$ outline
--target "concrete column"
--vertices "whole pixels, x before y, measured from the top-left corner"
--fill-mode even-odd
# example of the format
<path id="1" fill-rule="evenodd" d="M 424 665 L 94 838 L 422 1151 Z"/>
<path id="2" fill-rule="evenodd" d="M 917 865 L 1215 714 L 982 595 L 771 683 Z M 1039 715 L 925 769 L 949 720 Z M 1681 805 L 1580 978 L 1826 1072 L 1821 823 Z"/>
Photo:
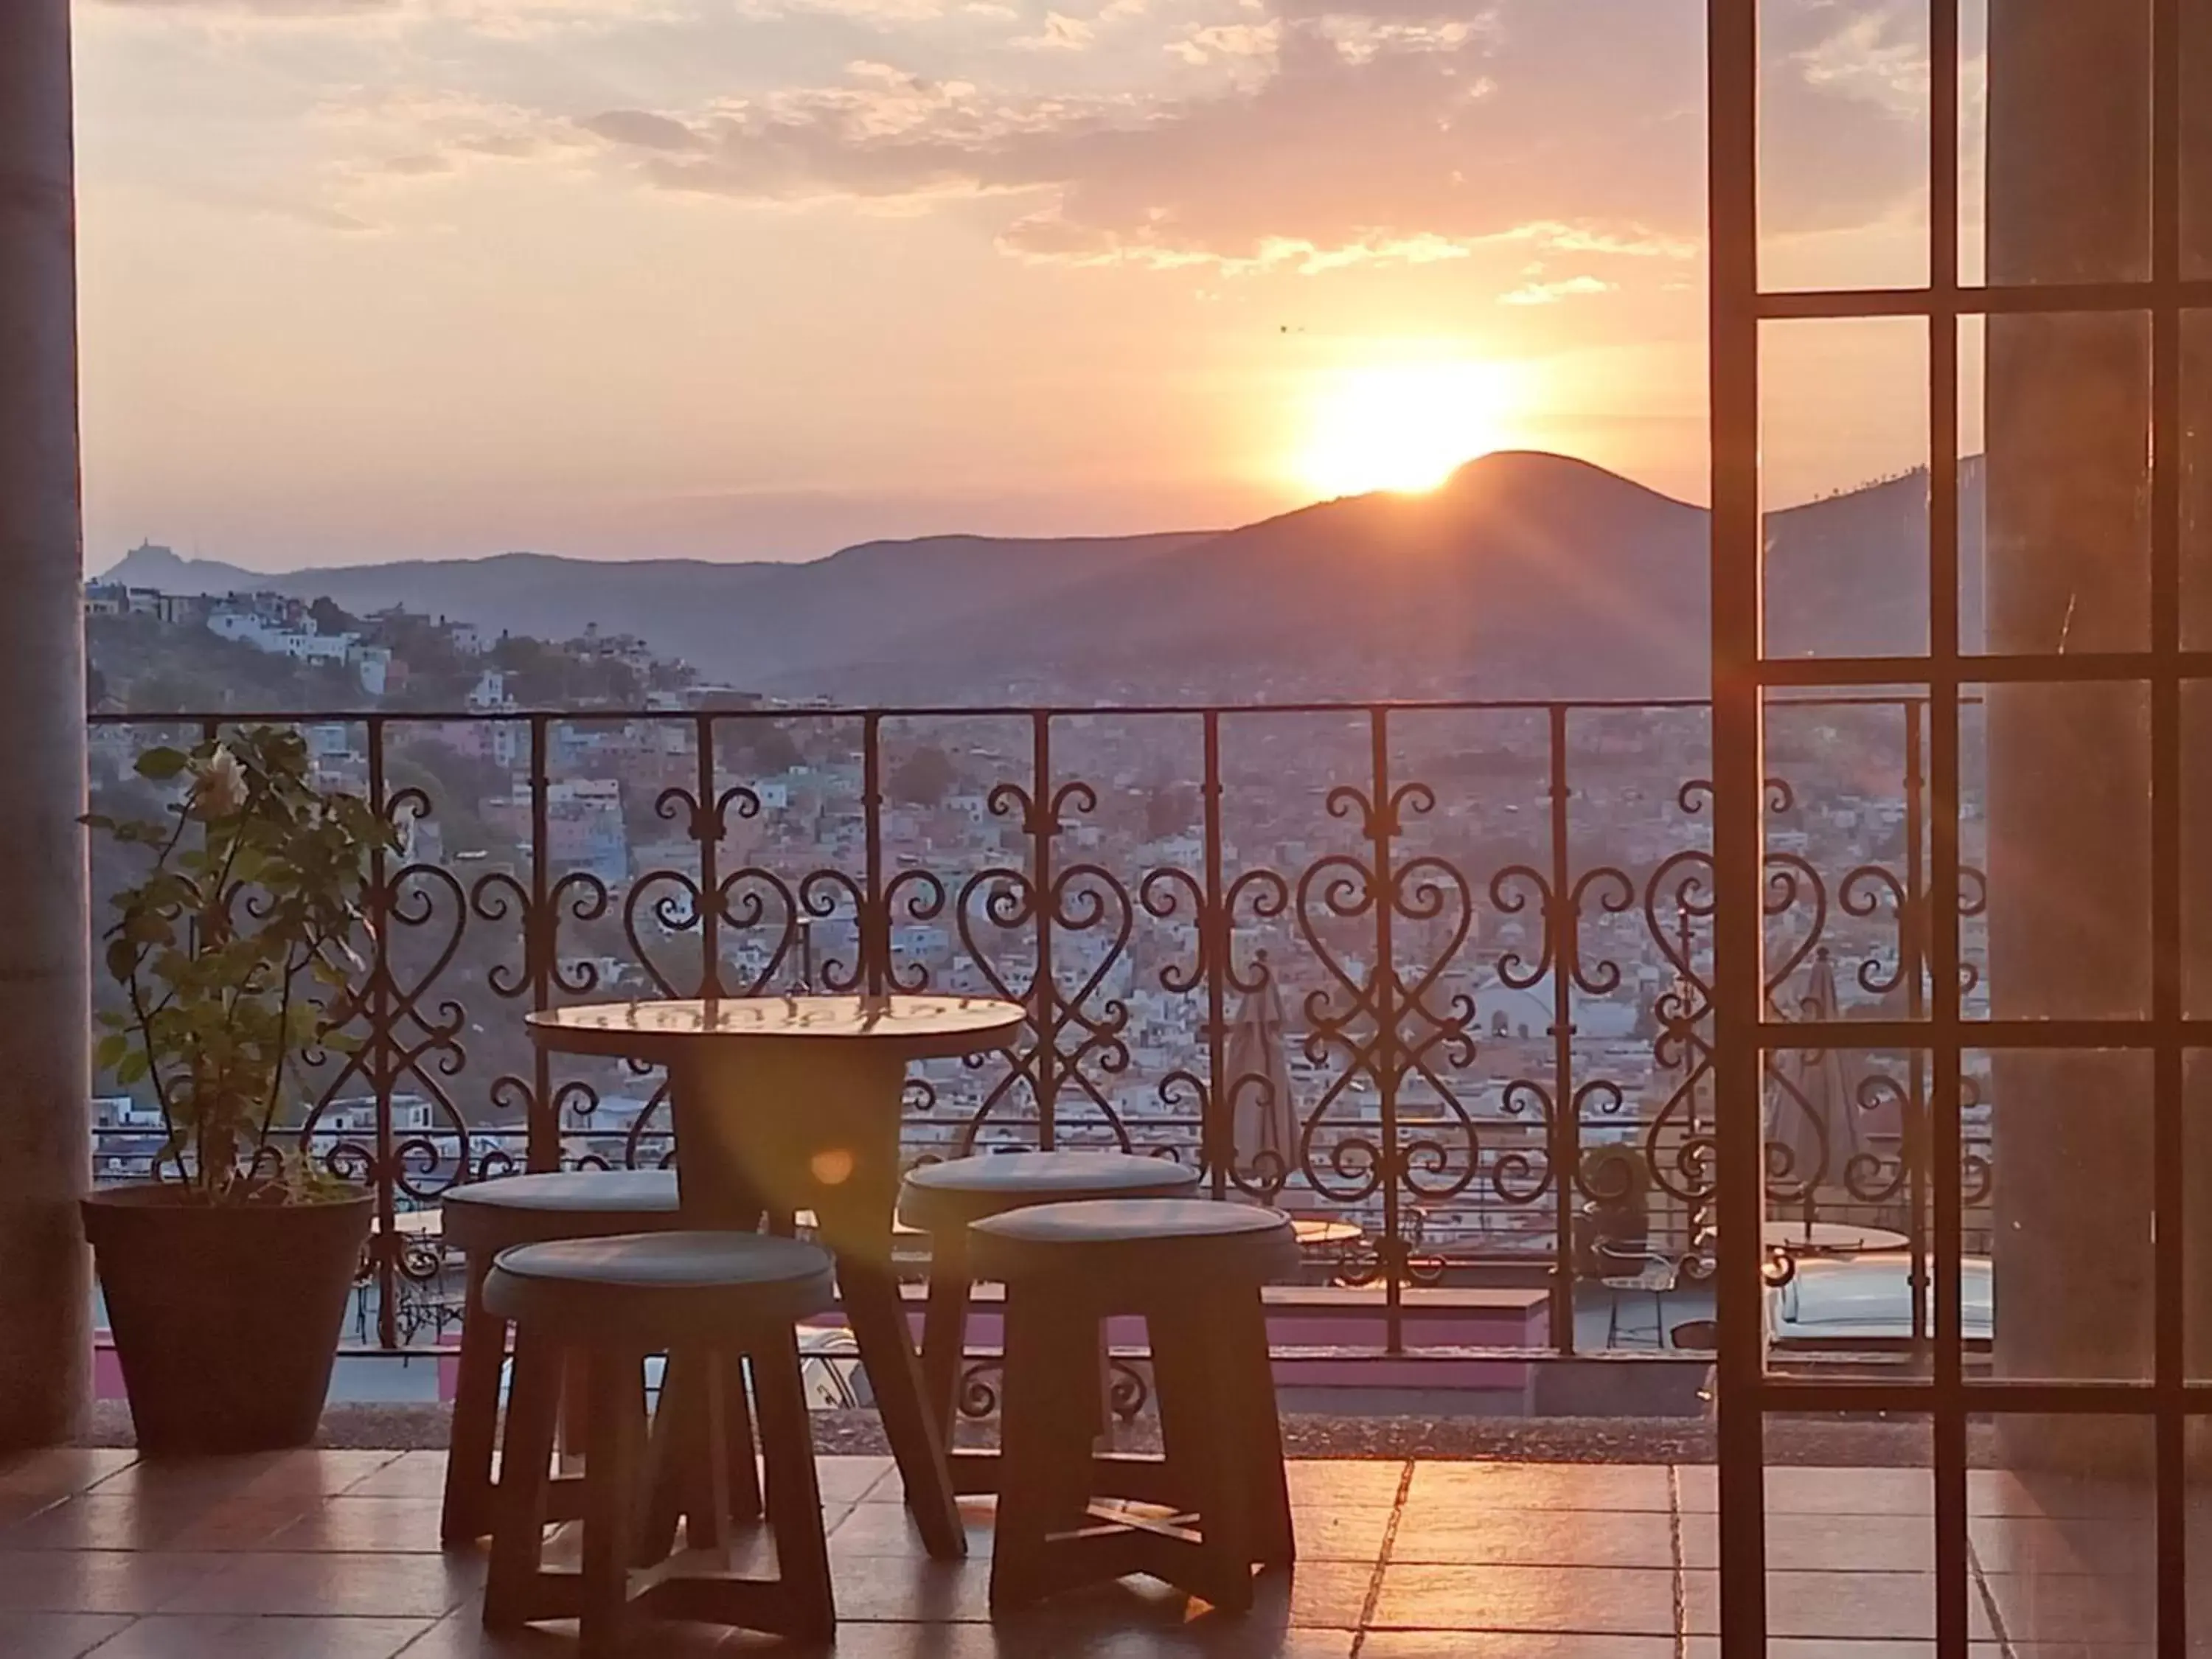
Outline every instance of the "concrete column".
<path id="1" fill-rule="evenodd" d="M 1987 605 L 1991 651 L 2034 653 L 2142 650 L 2148 643 L 2150 323 L 2142 315 L 1993 319 L 1988 325 Z M 2142 685 L 1992 688 L 1987 708 L 1991 1012 L 2013 1018 L 2135 1017 L 2150 1012 L 2149 702 Z M 2148 1378 L 2153 1354 L 2151 1084 L 2148 1055 L 2003 1054 L 1993 1064 L 1997 1372 L 2032 1379 Z M 2000 5 L 1990 9 L 1989 271 L 1993 283 L 2136 281 L 2149 276 L 2148 10 L 2138 3 Z M 2014 1461 L 2112 1470 L 2143 1462 L 2150 1449 L 2148 1424 L 2013 1419 L 2003 1426 Z M 2212 1280 L 2212 1164 L 2198 1154 L 2191 1163 L 2192 1348 L 2212 1353 L 2212 1303 L 2196 1291 Z M 2193 190 L 2212 182 L 2212 143 L 2203 124 L 2191 125 Z M 2212 53 L 2198 53 L 2190 72 L 2200 111 L 2212 96 Z M 2197 862 L 2212 861 L 2212 815 L 2191 815 Z M 2201 747 L 2188 761 L 2200 799 L 2212 769 Z M 2192 211 L 2191 230 L 2201 238 L 2212 216 Z"/>
<path id="2" fill-rule="evenodd" d="M 64 1441 L 79 1430 L 88 1402 L 90 1349 L 90 1271 L 75 1206 L 88 1178 L 88 928 L 85 841 L 78 825 L 85 776 L 70 64 L 68 0 L 8 0 L 0 6 L 0 1446 Z"/>

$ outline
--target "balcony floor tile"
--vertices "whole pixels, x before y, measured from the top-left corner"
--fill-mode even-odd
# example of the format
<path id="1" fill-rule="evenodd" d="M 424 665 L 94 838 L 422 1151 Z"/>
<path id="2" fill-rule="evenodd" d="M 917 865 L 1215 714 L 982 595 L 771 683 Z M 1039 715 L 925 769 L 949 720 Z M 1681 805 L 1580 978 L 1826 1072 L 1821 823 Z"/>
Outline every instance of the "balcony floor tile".
<path id="1" fill-rule="evenodd" d="M 392 1659 L 431 1628 L 430 1620 L 376 1618 L 155 1614 L 137 1621 L 94 1650 L 100 1659 Z"/>
<path id="2" fill-rule="evenodd" d="M 1238 1620 L 1141 1578 L 1070 1595 L 994 1623 L 988 1607 L 992 1504 L 965 1504 L 971 1559 L 951 1565 L 927 1559 L 887 1459 L 829 1456 L 820 1463 L 841 1623 L 836 1659 L 1717 1659 L 1718 1579 L 1711 1469 L 1655 1466 L 1300 1461 L 1290 1470 L 1302 1557 L 1295 1572 L 1262 1575 L 1251 1615 Z M 10 1659 L 572 1659 L 573 1625 L 491 1635 L 479 1626 L 483 1547 L 442 1550 L 437 1539 L 443 1454 L 328 1451 L 236 1459 L 141 1462 L 126 1453 L 56 1453 L 0 1462 L 0 1652 Z M 1769 1472 L 1768 1592 L 1774 1659 L 1932 1659 L 1935 1586 L 1929 1476 L 1921 1470 L 1779 1468 Z M 1970 1562 L 1975 1659 L 2148 1659 L 2150 1607 L 2142 1493 L 2087 1484 L 1977 1474 Z M 640 1654 L 677 1659 L 785 1651 L 763 1638 L 705 1627 L 654 1627 Z M 725 1561 L 757 1572 L 773 1565 L 773 1540 L 757 1532 L 738 1540 Z M 574 1557 L 574 1527 L 550 1540 L 556 1559 Z"/>
<path id="3" fill-rule="evenodd" d="M 0 1652 L 13 1659 L 77 1659 L 134 1622 L 129 1615 L 82 1613 L 0 1613 Z"/>
<path id="4" fill-rule="evenodd" d="M 1372 1622 L 1377 1628 L 1395 1629 L 1674 1636 L 1678 1624 L 1675 1574 L 1663 1570 L 1507 1565 L 1393 1565 L 1385 1568 Z"/>

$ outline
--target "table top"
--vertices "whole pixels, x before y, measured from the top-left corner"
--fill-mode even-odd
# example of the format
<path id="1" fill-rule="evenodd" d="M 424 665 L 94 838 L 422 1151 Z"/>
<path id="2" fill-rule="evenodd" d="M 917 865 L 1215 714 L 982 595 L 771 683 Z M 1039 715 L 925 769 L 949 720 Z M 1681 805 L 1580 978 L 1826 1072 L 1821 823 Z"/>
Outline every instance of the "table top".
<path id="1" fill-rule="evenodd" d="M 1295 1237 L 1301 1248 L 1314 1249 L 1352 1243 L 1364 1237 L 1364 1229 L 1357 1224 L 1344 1220 L 1319 1217 L 1292 1215 Z"/>
<path id="2" fill-rule="evenodd" d="M 1005 1046 L 1027 1016 L 1019 1005 L 992 999 L 902 994 L 881 996 L 776 995 L 698 1000 L 659 1000 L 583 1005 L 531 1013 L 526 1021 L 539 1046 L 564 1052 L 653 1060 L 695 1042 L 860 1042 L 884 1047 L 911 1059 L 951 1057 Z"/>
<path id="3" fill-rule="evenodd" d="M 1904 1235 L 1888 1230 L 1852 1223 L 1824 1222 L 1769 1218 L 1761 1224 L 1762 1249 L 1784 1250 L 1795 1255 L 1828 1255 L 1867 1254 L 1906 1249 L 1911 1243 Z M 1705 1238 L 1717 1238 L 1721 1231 L 1717 1222 L 1702 1229 Z"/>

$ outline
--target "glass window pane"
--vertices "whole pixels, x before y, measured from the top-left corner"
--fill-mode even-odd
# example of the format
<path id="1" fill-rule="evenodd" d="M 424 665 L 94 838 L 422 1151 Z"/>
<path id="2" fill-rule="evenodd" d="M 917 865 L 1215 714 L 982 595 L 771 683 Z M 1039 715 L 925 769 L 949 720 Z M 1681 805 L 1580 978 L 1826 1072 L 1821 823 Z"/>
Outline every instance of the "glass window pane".
<path id="1" fill-rule="evenodd" d="M 1770 323 L 1761 334 L 1763 486 L 1766 502 L 1765 651 L 1772 658 L 1923 653 L 1927 648 L 1929 362 L 1926 321 L 1914 318 Z"/>
<path id="2" fill-rule="evenodd" d="M 1967 1055 L 1967 1076 L 1985 1078 L 1986 1097 L 1973 1111 L 1988 1123 L 1990 1229 L 1984 1279 L 1992 1370 L 1998 1377 L 2027 1381 L 2142 1381 L 2150 1377 L 2153 1362 L 2152 1060 L 2141 1051 L 2013 1050 Z M 1978 1316 L 1970 1285 L 1966 1307 L 1969 1319 Z"/>
<path id="3" fill-rule="evenodd" d="M 1760 150 L 1761 284 L 1770 289 L 1923 285 L 1929 280 L 1928 169 L 1930 110 L 1927 0 L 1766 0 L 1762 8 L 1762 87 Z"/>
<path id="4" fill-rule="evenodd" d="M 1999 285 L 2146 280 L 2149 273 L 2149 0 L 2097 0 L 2096 4 L 2016 3 L 1987 8 L 1987 280 Z"/>
<path id="5" fill-rule="evenodd" d="M 2180 552 L 2181 642 L 2185 650 L 2212 650 L 2212 311 L 2185 311 L 2181 323 L 2183 423 L 2182 467 L 2183 518 Z"/>
<path id="6" fill-rule="evenodd" d="M 2147 1419 L 2110 1416 L 2010 1416 L 1996 1422 L 1986 1466 L 1968 1470 L 1968 1524 L 1977 1581 L 1976 1635 L 2003 1633 L 2007 1654 L 2148 1655 L 2155 1635 L 2154 1426 Z"/>
<path id="7" fill-rule="evenodd" d="M 1962 620 L 1985 612 L 1986 647 L 2002 654 L 2141 650 L 2148 647 L 2150 325 L 2146 313 L 1994 317 L 1962 342 L 1962 438 L 1977 428 L 1985 435 L 1986 460 L 1962 477 L 1960 568 Z M 1985 350 L 1966 349 L 1985 333 Z"/>
<path id="8" fill-rule="evenodd" d="M 1962 723 L 1962 792 L 1966 817 L 1981 819 L 1986 884 L 1962 880 L 1961 903 L 1987 914 L 1963 918 L 1970 963 L 1975 933 L 1987 930 L 1986 973 L 1966 988 L 1966 1015 L 2005 1019 L 2127 1019 L 2146 1016 L 2149 1000 L 2149 700 L 2146 686 L 2125 683 L 1990 685 Z M 1962 833 L 1962 860 L 1974 862 L 1974 835 Z"/>
<path id="9" fill-rule="evenodd" d="M 2183 274 L 2196 280 L 2212 274 L 2212 13 L 2201 6 L 2184 6 L 2182 9 L 2183 155 L 2181 170 Z"/>

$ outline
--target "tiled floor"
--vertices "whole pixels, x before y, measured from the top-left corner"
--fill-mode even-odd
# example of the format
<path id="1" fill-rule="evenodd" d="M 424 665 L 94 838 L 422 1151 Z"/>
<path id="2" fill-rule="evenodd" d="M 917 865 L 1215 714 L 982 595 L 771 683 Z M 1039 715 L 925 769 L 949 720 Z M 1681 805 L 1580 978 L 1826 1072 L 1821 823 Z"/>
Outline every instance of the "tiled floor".
<path id="1" fill-rule="evenodd" d="M 1141 1583 L 1109 1589 L 994 1627 L 987 1618 L 988 1505 L 970 1510 L 975 1560 L 943 1567 L 924 1559 L 882 1459 L 829 1459 L 823 1468 L 840 1613 L 839 1659 L 1705 1659 L 1717 1656 L 1717 1537 L 1711 1470 L 1692 1468 L 1314 1462 L 1292 1466 L 1302 1565 L 1265 1584 L 1257 1612 L 1232 1622 Z M 435 1535 L 442 1454 L 324 1451 L 170 1466 L 137 1462 L 129 1452 L 74 1450 L 0 1462 L 0 1656 L 43 1659 L 94 1653 L 104 1659 L 558 1659 L 574 1650 L 571 1629 L 494 1639 L 479 1630 L 480 1552 L 440 1553 Z M 2126 1659 L 2150 1650 L 2149 1519 L 2146 1497 L 1975 1473 L 1970 1494 L 1975 1659 Z M 1769 1476 L 1770 1651 L 1784 1659 L 1871 1659 L 1931 1654 L 1935 1597 L 1928 1475 L 1910 1470 L 1777 1469 Z M 639 1650 L 653 1656 L 777 1651 L 758 1638 L 671 1628 Z"/>

